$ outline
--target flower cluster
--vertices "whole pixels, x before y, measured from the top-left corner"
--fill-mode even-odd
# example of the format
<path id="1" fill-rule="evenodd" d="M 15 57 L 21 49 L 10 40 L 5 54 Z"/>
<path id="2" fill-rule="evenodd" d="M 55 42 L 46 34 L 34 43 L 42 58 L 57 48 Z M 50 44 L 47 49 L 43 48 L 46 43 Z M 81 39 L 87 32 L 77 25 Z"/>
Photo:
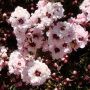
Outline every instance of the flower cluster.
<path id="1" fill-rule="evenodd" d="M 13 73 L 17 75 L 21 74 L 21 76 L 22 80 L 28 84 L 30 83 L 31 84 L 34 86 L 36 85 L 40 85 L 44 83 L 46 80 L 46 79 L 50 77 L 51 72 L 47 65 L 46 64 L 41 62 L 38 60 L 35 61 L 33 58 L 33 57 L 26 56 L 22 56 L 22 55 L 19 51 L 15 50 L 17 51 L 12 52 L 10 56 L 9 62 L 8 63 L 9 69 L 9 73 L 13 74 L 11 73 Z"/>
<path id="2" fill-rule="evenodd" d="M 73 52 L 71 51 L 76 50 L 79 48 L 84 48 L 88 41 L 88 31 L 87 31 L 80 25 L 82 22 L 86 22 L 89 21 L 89 12 L 88 12 L 87 8 L 90 9 L 88 8 L 90 7 L 85 8 L 85 10 L 81 8 L 83 12 L 83 13 L 78 15 L 77 18 L 72 18 L 67 21 L 60 21 L 61 18 L 64 17 L 64 10 L 62 4 L 59 2 L 53 3 L 55 2 L 50 2 L 46 0 L 40 0 L 37 5 L 38 9 L 33 13 L 30 15 L 28 11 L 19 6 L 17 7 L 16 8 L 14 12 L 13 11 L 9 20 L 14 30 L 14 33 L 16 37 L 17 42 L 18 50 L 15 51 L 11 53 L 8 64 L 9 68 L 9 72 L 18 75 L 16 74 L 21 74 L 21 77 L 24 82 L 29 83 L 34 86 L 43 84 L 50 76 L 51 74 L 51 72 L 47 65 L 43 62 L 43 59 L 39 60 L 37 59 L 39 58 L 37 54 L 39 49 L 40 52 L 41 50 L 41 53 L 45 52 L 49 52 L 49 53 L 53 60 L 63 60 L 67 54 Z M 86 11 L 88 14 L 88 15 L 86 15 Z M 81 7 L 83 5 L 82 3 Z"/>

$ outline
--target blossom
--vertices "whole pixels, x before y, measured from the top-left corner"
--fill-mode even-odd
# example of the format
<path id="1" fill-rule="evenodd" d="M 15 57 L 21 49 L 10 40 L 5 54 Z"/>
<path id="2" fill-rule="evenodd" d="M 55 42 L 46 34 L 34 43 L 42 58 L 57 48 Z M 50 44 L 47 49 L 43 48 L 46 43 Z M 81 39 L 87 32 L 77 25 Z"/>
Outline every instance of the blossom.
<path id="1" fill-rule="evenodd" d="M 15 27 L 13 28 L 17 27 L 21 29 L 23 28 L 24 29 L 28 27 L 30 27 L 30 22 L 29 18 L 30 20 L 30 15 L 28 11 L 25 9 L 19 6 L 17 6 L 14 12 L 11 13 L 11 17 L 9 19 L 10 24 L 11 22 L 12 27 Z"/>
<path id="2" fill-rule="evenodd" d="M 90 0 L 84 0 L 80 6 L 80 8 L 83 12 L 84 10 L 85 12 L 86 8 L 90 7 Z M 89 11 L 88 10 L 88 12 L 89 12 Z"/>
<path id="3" fill-rule="evenodd" d="M 87 21 L 87 18 L 85 14 L 83 13 L 79 14 L 77 16 L 76 22 L 80 23 L 79 24 Z"/>
<path id="4" fill-rule="evenodd" d="M 46 64 L 41 62 L 37 60 L 35 61 L 34 62 L 34 63 L 29 66 L 29 67 L 24 70 L 23 71 L 21 77 L 22 75 L 22 80 L 23 80 L 27 83 L 29 83 L 34 86 L 38 85 L 42 85 L 46 80 L 47 79 L 50 77 L 51 72 L 47 65 Z"/>
<path id="5" fill-rule="evenodd" d="M 85 13 L 87 17 L 87 21 L 90 21 L 90 11 L 89 13 L 90 9 L 90 0 L 84 0 L 82 4 L 80 5 L 80 9 L 81 9 L 83 13 Z"/>
<path id="6" fill-rule="evenodd" d="M 71 23 L 84 24 L 82 23 L 87 22 L 87 15 L 86 17 L 85 13 L 80 13 L 82 14 L 78 14 L 76 18 L 72 18 L 72 16 L 68 21 Z"/>
<path id="7" fill-rule="evenodd" d="M 39 0 L 38 4 L 37 2 L 37 7 L 40 8 L 45 6 L 48 2 L 48 0 Z"/>
<path id="8" fill-rule="evenodd" d="M 85 12 L 87 17 L 87 21 L 90 21 L 90 11 L 89 13 L 90 9 L 90 5 L 89 7 L 87 7 L 85 11 L 87 12 Z M 89 3 L 90 3 L 90 2 L 89 1 Z"/>
<path id="9" fill-rule="evenodd" d="M 75 29 L 75 35 L 76 41 L 78 45 L 78 47 L 83 48 L 84 48 L 88 41 L 88 31 L 85 31 L 85 29 L 79 25 L 74 25 Z"/>
<path id="10" fill-rule="evenodd" d="M 20 73 L 25 66 L 25 61 L 23 57 L 20 52 L 16 50 L 17 51 L 13 51 L 10 56 L 8 64 L 9 68 L 9 73 L 20 74 Z"/>

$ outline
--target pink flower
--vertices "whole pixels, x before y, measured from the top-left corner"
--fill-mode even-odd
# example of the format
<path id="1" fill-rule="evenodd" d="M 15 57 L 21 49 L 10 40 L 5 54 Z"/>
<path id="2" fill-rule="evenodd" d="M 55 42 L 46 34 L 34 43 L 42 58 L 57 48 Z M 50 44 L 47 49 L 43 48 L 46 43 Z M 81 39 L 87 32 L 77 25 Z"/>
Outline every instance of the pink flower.
<path id="1" fill-rule="evenodd" d="M 41 85 L 47 80 L 45 79 L 48 79 L 50 77 L 51 73 L 50 68 L 49 70 L 48 66 L 44 63 L 41 62 L 37 60 L 35 61 L 34 62 L 30 67 L 29 65 L 26 69 L 25 68 L 21 74 L 21 76 L 22 80 L 26 82 L 27 83 L 29 83 L 34 86 Z"/>
<path id="2" fill-rule="evenodd" d="M 90 21 L 90 11 L 89 13 L 90 9 L 90 0 L 84 0 L 82 4 L 80 5 L 80 9 L 81 9 L 83 13 L 85 13 L 87 17 L 87 21 Z"/>
<path id="3" fill-rule="evenodd" d="M 12 27 L 16 28 L 17 27 L 21 29 L 23 28 L 24 29 L 31 26 L 30 23 L 30 19 L 29 21 L 30 16 L 29 12 L 25 9 L 19 6 L 18 5 L 15 9 L 15 11 L 11 13 L 11 18 L 10 16 L 9 21 L 12 25 Z"/>
<path id="4" fill-rule="evenodd" d="M 85 12 L 86 12 L 86 8 L 90 7 L 90 0 L 84 0 L 80 6 L 80 9 Z M 89 11 L 88 10 L 88 12 L 89 12 Z"/>
<path id="5" fill-rule="evenodd" d="M 75 27 L 75 31 L 76 39 L 77 43 L 80 48 L 84 48 L 88 41 L 88 31 L 85 31 L 85 29 L 79 25 L 74 25 Z"/>
<path id="6" fill-rule="evenodd" d="M 68 20 L 70 23 L 83 24 L 85 22 L 87 22 L 87 15 L 86 17 L 85 13 L 80 13 L 82 14 L 78 14 L 77 17 L 78 18 L 71 18 Z"/>
<path id="7" fill-rule="evenodd" d="M 37 7 L 40 8 L 45 6 L 48 2 L 48 0 L 39 0 L 38 4 L 37 2 Z"/>
<path id="8" fill-rule="evenodd" d="M 20 74 L 20 73 L 25 66 L 25 61 L 23 57 L 19 51 L 13 51 L 10 56 L 8 64 L 9 68 L 9 73 Z"/>

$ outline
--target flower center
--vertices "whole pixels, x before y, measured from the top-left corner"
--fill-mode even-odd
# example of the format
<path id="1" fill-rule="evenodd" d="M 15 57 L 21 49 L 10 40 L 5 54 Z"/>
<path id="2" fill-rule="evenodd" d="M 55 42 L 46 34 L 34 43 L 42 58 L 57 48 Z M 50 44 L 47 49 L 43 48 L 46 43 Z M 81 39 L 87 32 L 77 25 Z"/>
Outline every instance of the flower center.
<path id="1" fill-rule="evenodd" d="M 38 23 L 41 23 L 41 19 L 39 17 L 38 19 Z"/>
<path id="2" fill-rule="evenodd" d="M 47 11 L 46 14 L 46 15 L 49 19 L 51 17 L 51 13 L 50 15 Z"/>
<path id="3" fill-rule="evenodd" d="M 35 47 L 37 45 L 33 42 L 29 44 L 31 47 Z"/>
<path id="4" fill-rule="evenodd" d="M 35 35 L 34 33 L 33 38 L 38 38 L 39 37 L 36 33 Z"/>
<path id="5" fill-rule="evenodd" d="M 40 76 L 41 74 L 41 72 L 37 70 L 36 69 L 35 74 L 36 76 Z"/>
<path id="6" fill-rule="evenodd" d="M 20 18 L 18 21 L 21 25 L 22 24 L 24 23 L 24 20 Z"/>
<path id="7" fill-rule="evenodd" d="M 64 42 L 63 47 L 67 47 L 67 43 L 65 43 Z"/>
<path id="8" fill-rule="evenodd" d="M 58 38 L 60 37 L 55 34 L 53 34 L 53 38 L 58 39 L 60 39 Z"/>
<path id="9" fill-rule="evenodd" d="M 64 31 L 65 30 L 65 26 L 61 26 L 63 27 L 60 27 L 61 31 Z"/>
<path id="10" fill-rule="evenodd" d="M 56 53 L 60 52 L 60 49 L 56 47 L 54 50 L 55 50 L 55 54 Z"/>
<path id="11" fill-rule="evenodd" d="M 78 41 L 83 41 L 85 39 L 82 37 L 78 39 L 80 40 Z"/>
<path id="12" fill-rule="evenodd" d="M 18 65 L 21 66 L 21 64 L 22 63 L 18 62 Z"/>

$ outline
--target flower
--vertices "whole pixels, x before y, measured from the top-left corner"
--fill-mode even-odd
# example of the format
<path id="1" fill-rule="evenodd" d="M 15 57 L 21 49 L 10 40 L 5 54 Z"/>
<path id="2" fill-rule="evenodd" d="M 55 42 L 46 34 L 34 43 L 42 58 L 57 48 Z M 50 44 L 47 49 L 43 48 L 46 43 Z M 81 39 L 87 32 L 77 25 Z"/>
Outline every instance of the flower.
<path id="1" fill-rule="evenodd" d="M 89 13 L 90 9 L 90 4 L 89 7 L 86 8 L 85 12 L 87 17 L 87 21 L 90 21 L 90 11 Z M 90 3 L 90 2 L 89 1 L 89 3 Z"/>
<path id="2" fill-rule="evenodd" d="M 82 4 L 80 5 L 80 9 L 81 9 L 83 13 L 85 13 L 87 17 L 87 21 L 90 21 L 90 11 L 89 13 L 90 9 L 90 0 L 84 0 Z"/>
<path id="3" fill-rule="evenodd" d="M 9 73 L 20 74 L 20 73 L 25 66 L 25 61 L 23 57 L 20 52 L 16 50 L 17 51 L 13 51 L 10 56 L 8 64 L 9 68 Z"/>
<path id="4" fill-rule="evenodd" d="M 30 20 L 30 15 L 28 11 L 25 9 L 19 6 L 17 6 L 14 12 L 11 13 L 11 17 L 9 19 L 10 24 L 11 22 L 12 27 L 15 27 L 13 28 L 17 27 L 21 29 L 23 28 L 24 29 L 28 27 L 30 27 L 30 22 L 29 18 Z"/>
<path id="5" fill-rule="evenodd" d="M 80 6 L 80 9 L 85 12 L 87 11 L 85 11 L 86 9 L 86 8 L 90 7 L 90 0 L 84 0 Z M 88 12 L 89 12 L 89 11 L 88 10 Z"/>
<path id="6" fill-rule="evenodd" d="M 85 29 L 79 25 L 74 25 L 75 29 L 74 27 L 75 31 L 75 36 L 78 47 L 83 48 L 84 48 L 88 41 L 88 31 L 85 31 Z"/>
<path id="7" fill-rule="evenodd" d="M 78 14 L 77 17 L 78 18 L 72 18 L 72 17 L 68 20 L 70 23 L 83 24 L 85 22 L 87 22 L 87 15 L 86 17 L 85 13 L 80 13 L 82 14 Z"/>
<path id="8" fill-rule="evenodd" d="M 48 2 L 48 0 L 39 0 L 38 4 L 37 2 L 37 7 L 40 8 L 45 6 Z"/>
<path id="9" fill-rule="evenodd" d="M 37 60 L 33 62 L 34 63 L 30 65 L 30 66 L 23 70 L 22 74 L 21 75 L 22 80 L 26 82 L 26 83 L 30 83 L 32 86 L 41 85 L 47 80 L 45 79 L 48 79 L 50 77 L 51 73 L 50 68 L 49 70 L 48 66 L 44 63 L 41 62 Z"/>

